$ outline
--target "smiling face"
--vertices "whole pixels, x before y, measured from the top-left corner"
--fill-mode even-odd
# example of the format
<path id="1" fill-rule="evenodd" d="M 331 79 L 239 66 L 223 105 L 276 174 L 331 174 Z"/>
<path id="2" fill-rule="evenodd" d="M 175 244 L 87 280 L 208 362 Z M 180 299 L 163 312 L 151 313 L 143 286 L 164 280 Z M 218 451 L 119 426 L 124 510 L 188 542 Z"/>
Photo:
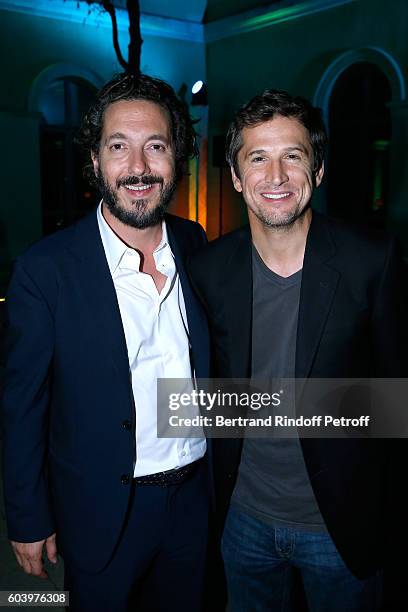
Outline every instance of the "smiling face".
<path id="1" fill-rule="evenodd" d="M 308 208 L 314 186 L 319 186 L 323 176 L 323 166 L 313 178 L 313 154 L 308 131 L 296 118 L 277 115 L 270 120 L 252 127 L 247 127 L 242 130 L 242 146 L 237 157 L 239 176 L 231 169 L 234 188 L 242 193 L 248 208 L 248 214 L 250 222 L 273 228 L 291 227 Z"/>
<path id="2" fill-rule="evenodd" d="M 104 204 L 114 216 L 127 225 L 141 229 L 159 224 L 175 190 L 175 159 L 171 137 L 169 121 L 166 111 L 152 101 L 140 100 L 124 100 L 112 103 L 105 111 L 99 151 L 92 154 L 93 165 Z"/>

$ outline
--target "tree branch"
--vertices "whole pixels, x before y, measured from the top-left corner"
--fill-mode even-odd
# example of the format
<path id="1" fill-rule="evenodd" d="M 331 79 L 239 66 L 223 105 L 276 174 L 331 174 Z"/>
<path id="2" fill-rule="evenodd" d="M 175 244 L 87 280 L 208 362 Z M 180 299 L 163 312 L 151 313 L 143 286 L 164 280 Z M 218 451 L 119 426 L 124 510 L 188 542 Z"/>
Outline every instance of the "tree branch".
<path id="1" fill-rule="evenodd" d="M 126 72 L 136 75 L 140 75 L 141 52 L 143 41 L 141 34 L 140 21 L 140 5 L 139 0 L 126 0 L 126 7 L 129 19 L 129 34 L 128 57 L 128 61 L 125 60 L 121 52 L 119 41 L 119 37 L 116 13 L 115 7 L 111 0 L 86 0 L 88 5 L 98 5 L 104 9 L 109 14 L 112 24 L 112 36 L 114 49 L 119 63 Z"/>
<path id="2" fill-rule="evenodd" d="M 118 34 L 118 29 L 115 8 L 113 4 L 108 0 L 103 0 L 102 5 L 111 18 L 112 26 L 112 30 L 113 44 L 116 55 L 119 62 L 125 71 L 129 71 L 129 63 L 125 61 L 120 48 Z"/>
<path id="3" fill-rule="evenodd" d="M 141 49 L 143 42 L 141 35 L 140 22 L 140 11 L 139 0 L 126 0 L 126 5 L 129 18 L 129 34 L 130 40 L 128 48 L 128 68 L 129 72 L 136 75 L 140 74 L 141 53 Z"/>

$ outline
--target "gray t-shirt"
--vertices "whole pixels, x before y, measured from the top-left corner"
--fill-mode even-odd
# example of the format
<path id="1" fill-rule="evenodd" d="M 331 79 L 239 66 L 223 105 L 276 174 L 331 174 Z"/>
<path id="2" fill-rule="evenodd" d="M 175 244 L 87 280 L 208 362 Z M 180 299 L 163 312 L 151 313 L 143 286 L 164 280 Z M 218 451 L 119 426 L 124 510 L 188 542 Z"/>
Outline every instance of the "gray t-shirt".
<path id="1" fill-rule="evenodd" d="M 258 439 L 245 438 L 237 482 L 232 497 L 232 503 L 238 506 L 244 511 L 267 523 L 312 531 L 325 531 L 326 527 L 320 512 L 312 489 L 298 438 L 279 438 L 270 437 Z M 253 314 L 252 337 L 252 379 L 265 381 L 274 378 L 294 378 L 295 372 L 296 337 L 302 270 L 286 278 L 276 274 L 267 267 L 253 246 Z M 295 410 L 293 403 L 293 415 Z"/>

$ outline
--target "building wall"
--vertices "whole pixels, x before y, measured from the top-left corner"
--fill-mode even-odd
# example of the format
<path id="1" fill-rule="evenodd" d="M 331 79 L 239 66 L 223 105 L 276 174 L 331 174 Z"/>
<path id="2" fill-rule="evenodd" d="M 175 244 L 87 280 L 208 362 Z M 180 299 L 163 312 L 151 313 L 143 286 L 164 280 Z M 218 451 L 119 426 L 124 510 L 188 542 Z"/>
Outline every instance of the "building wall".
<path id="1" fill-rule="evenodd" d="M 219 230 L 218 213 L 220 186 L 220 169 L 212 167 L 214 135 L 225 133 L 234 110 L 266 87 L 285 89 L 313 100 L 323 76 L 330 66 L 345 53 L 362 49 L 378 48 L 378 53 L 372 52 L 375 62 L 377 56 L 392 83 L 393 91 L 392 114 L 393 118 L 392 167 L 392 193 L 389 212 L 389 226 L 398 231 L 408 247 L 408 185 L 404 149 L 408 128 L 408 109 L 402 98 L 397 72 L 401 71 L 400 78 L 408 82 L 408 46 L 407 42 L 408 4 L 405 0 L 357 0 L 350 3 L 315 14 L 276 24 L 266 28 L 210 42 L 207 47 L 207 68 L 209 91 L 209 129 L 208 230 L 211 237 L 216 236 Z M 221 170 L 224 215 L 223 232 L 239 226 L 245 218 L 245 211 L 240 197 L 232 189 L 227 169 Z M 317 192 L 315 207 L 325 210 L 324 187 L 321 196 Z M 349 179 L 352 185 L 352 174 L 357 171 L 358 161 L 351 158 Z M 394 71 L 392 61 L 396 64 Z"/>
<path id="2" fill-rule="evenodd" d="M 206 74 L 209 93 L 209 116 L 197 126 L 204 137 L 208 131 L 208 162 L 207 211 L 200 213 L 200 219 L 207 219 L 208 236 L 213 239 L 220 233 L 234 229 L 246 221 L 246 212 L 241 197 L 233 191 L 228 167 L 214 167 L 213 137 L 224 135 L 234 111 L 249 98 L 267 87 L 277 87 L 323 102 L 336 72 L 336 61 L 343 70 L 351 53 L 350 62 L 360 57 L 378 62 L 391 84 L 393 99 L 391 107 L 393 130 L 391 157 L 391 200 L 389 210 L 389 227 L 399 233 L 408 251 L 408 179 L 405 150 L 408 133 L 408 107 L 403 89 L 408 79 L 408 45 L 407 41 L 408 3 L 404 0 L 355 0 L 339 7 L 241 34 L 228 37 L 228 27 L 219 28 L 223 35 L 215 41 L 210 35 L 208 44 L 144 34 L 141 65 L 143 71 L 169 81 L 178 92 L 184 82 L 189 90 L 192 83 Z M 3 84 L 0 100 L 0 124 L 8 145 L 3 151 L 3 162 L 0 166 L 3 196 L 0 206 L 0 295 L 12 260 L 29 244 L 41 236 L 41 193 L 38 131 L 41 118 L 37 106 L 38 94 L 48 77 L 69 70 L 79 77 L 78 71 L 96 85 L 100 85 L 120 69 L 113 50 L 110 26 L 92 25 L 85 15 L 81 23 L 3 10 L 0 14 L 0 44 Z M 192 209 L 192 184 L 196 181 L 193 175 L 180 186 L 173 210 L 186 217 Z M 316 194 L 315 207 L 325 210 L 324 186 Z M 127 52 L 127 33 L 122 31 L 120 39 L 123 53 Z M 350 182 L 358 161 L 350 160 Z M 204 205 L 205 190 L 200 190 L 200 212 Z M 205 27 L 210 33 L 213 23 Z"/>

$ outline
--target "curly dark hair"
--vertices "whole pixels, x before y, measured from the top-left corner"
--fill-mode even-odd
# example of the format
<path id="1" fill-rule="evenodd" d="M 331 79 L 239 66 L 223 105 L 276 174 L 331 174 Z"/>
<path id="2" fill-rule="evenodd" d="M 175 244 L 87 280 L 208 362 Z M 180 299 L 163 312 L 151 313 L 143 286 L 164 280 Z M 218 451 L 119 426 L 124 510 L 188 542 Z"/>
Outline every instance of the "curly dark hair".
<path id="1" fill-rule="evenodd" d="M 98 154 L 103 127 L 104 113 L 108 106 L 117 101 L 147 100 L 156 103 L 165 110 L 169 118 L 172 138 L 175 154 L 175 177 L 178 182 L 185 171 L 185 166 L 188 159 L 197 155 L 197 136 L 186 104 L 177 97 L 172 87 L 164 81 L 144 74 L 134 75 L 126 73 L 120 73 L 104 85 L 96 95 L 96 99 L 85 115 L 76 140 L 89 154 L 89 161 L 84 169 L 84 173 L 91 185 L 98 185 L 91 160 L 91 153 Z"/>
<path id="2" fill-rule="evenodd" d="M 270 120 L 276 115 L 297 119 L 308 131 L 313 154 L 313 174 L 314 178 L 322 166 L 324 159 L 325 148 L 327 144 L 327 136 L 320 108 L 315 107 L 305 98 L 298 96 L 291 96 L 287 91 L 268 89 L 261 94 L 256 96 L 238 110 L 229 128 L 226 139 L 226 160 L 233 169 L 239 178 L 239 171 L 237 159 L 240 150 L 243 144 L 242 137 L 242 130 L 246 127 L 253 127 Z"/>

